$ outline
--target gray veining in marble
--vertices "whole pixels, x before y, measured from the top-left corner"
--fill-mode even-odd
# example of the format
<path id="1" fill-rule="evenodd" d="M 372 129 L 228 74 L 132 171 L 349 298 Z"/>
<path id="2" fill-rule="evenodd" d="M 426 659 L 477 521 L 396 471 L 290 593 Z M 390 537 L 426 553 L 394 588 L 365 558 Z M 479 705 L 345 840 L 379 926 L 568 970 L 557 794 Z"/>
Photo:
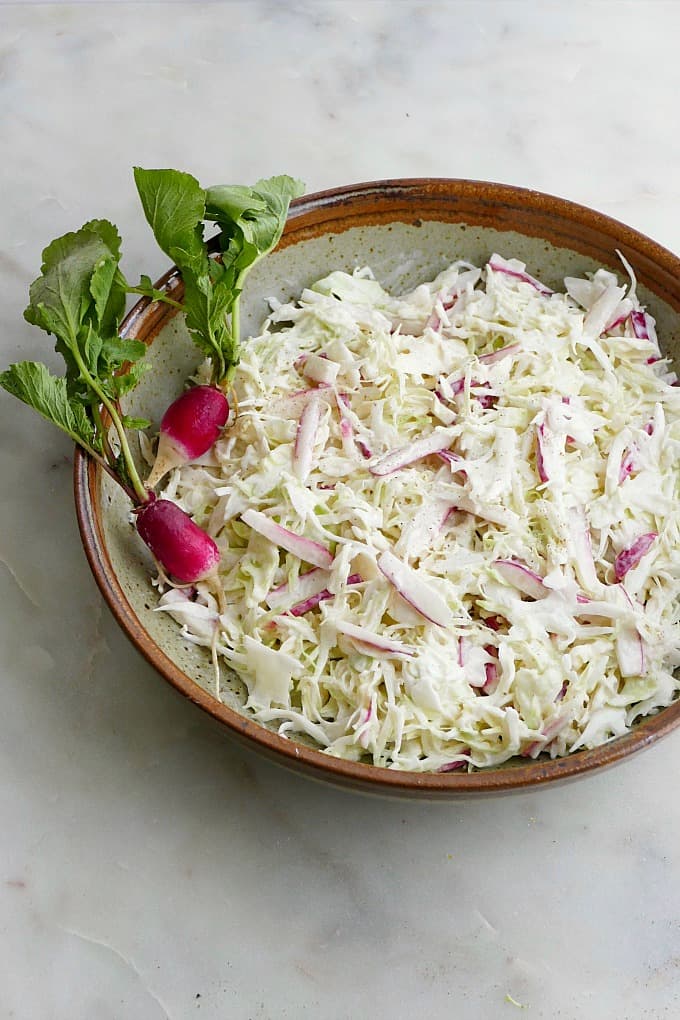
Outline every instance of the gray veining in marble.
<path id="1" fill-rule="evenodd" d="M 0 717 L 0 1017 L 21 1020 L 270 1020 L 427 1017 L 658 1020 L 680 1016 L 680 815 L 676 792 L 680 755 L 679 735 L 612 771 L 565 787 L 508 799 L 453 806 L 386 803 L 321 788 L 238 751 L 157 678 L 123 637 L 99 598 L 79 545 L 70 492 L 71 448 L 58 433 L 0 393 L 0 670 L 2 698 Z M 133 164 L 184 166 L 204 181 L 244 180 L 284 171 L 304 177 L 309 190 L 387 176 L 468 176 L 526 185 L 592 205 L 648 233 L 670 248 L 680 249 L 678 5 L 672 2 L 386 2 L 381 1 L 0 5 L 0 344 L 2 361 L 52 356 L 41 335 L 20 318 L 44 243 L 97 214 L 117 221 L 126 240 L 126 271 L 158 275 L 166 267 L 139 215 L 129 167 Z"/>

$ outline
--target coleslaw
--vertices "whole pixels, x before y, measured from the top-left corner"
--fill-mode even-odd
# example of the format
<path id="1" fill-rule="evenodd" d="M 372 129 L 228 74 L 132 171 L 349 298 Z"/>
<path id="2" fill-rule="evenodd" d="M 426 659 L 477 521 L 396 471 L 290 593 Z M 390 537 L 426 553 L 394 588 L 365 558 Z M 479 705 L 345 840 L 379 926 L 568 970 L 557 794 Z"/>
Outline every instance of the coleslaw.
<path id="1" fill-rule="evenodd" d="M 260 333 L 245 345 L 235 384 L 239 415 L 208 455 L 170 475 L 163 494 L 195 517 L 220 545 L 224 611 L 204 584 L 188 590 L 162 583 L 158 610 L 172 614 L 187 637 L 225 660 L 246 682 L 248 714 L 289 738 L 303 735 L 331 755 L 412 772 L 496 766 L 514 756 L 558 756 L 603 743 L 626 732 L 638 718 L 669 704 L 678 696 L 680 556 L 677 464 L 680 447 L 680 388 L 659 348 L 653 318 L 639 303 L 632 267 L 625 286 L 608 270 L 565 280 L 565 292 L 554 293 L 517 261 L 494 254 L 483 269 L 461 260 L 406 295 L 391 296 L 367 268 L 330 274 L 291 302 L 274 306 Z"/>

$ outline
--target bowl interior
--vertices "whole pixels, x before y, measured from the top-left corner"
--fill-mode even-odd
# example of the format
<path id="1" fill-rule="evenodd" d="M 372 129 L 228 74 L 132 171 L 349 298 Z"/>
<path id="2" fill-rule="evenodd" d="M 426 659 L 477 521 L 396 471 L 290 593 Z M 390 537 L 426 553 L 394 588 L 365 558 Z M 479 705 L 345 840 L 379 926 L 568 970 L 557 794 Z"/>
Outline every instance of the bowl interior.
<path id="1" fill-rule="evenodd" d="M 620 250 L 639 273 L 641 299 L 655 317 L 668 354 L 677 358 L 680 329 L 680 261 L 639 234 L 596 213 L 533 192 L 470 182 L 394 182 L 311 196 L 296 203 L 279 248 L 252 270 L 244 295 L 242 317 L 244 335 L 256 334 L 269 309 L 268 299 L 288 300 L 329 271 L 369 265 L 380 282 L 396 293 L 430 279 L 457 258 L 482 265 L 493 252 L 525 261 L 529 271 L 553 288 L 561 288 L 564 275 L 580 275 L 603 265 L 625 276 L 615 250 Z M 153 564 L 130 524 L 129 505 L 120 489 L 81 457 L 76 466 L 76 497 L 85 547 L 99 585 L 125 631 L 167 679 L 242 738 L 285 763 L 297 765 L 320 777 L 383 791 L 445 797 L 468 791 L 496 792 L 578 774 L 612 762 L 640 748 L 678 723 L 680 710 L 677 704 L 640 724 L 631 734 L 591 751 L 581 751 L 566 759 L 512 762 L 500 768 L 468 775 L 400 773 L 330 758 L 299 741 L 283 739 L 242 715 L 246 686 L 223 664 L 219 702 L 215 696 L 215 675 L 206 651 L 182 638 L 179 627 L 167 614 L 154 612 Z M 132 395 L 126 410 L 150 418 L 155 425 L 201 359 L 180 317 L 170 307 L 141 301 L 126 319 L 125 333 L 147 341 L 152 368 Z M 172 271 L 162 282 L 171 291 L 181 292 L 181 280 Z"/>

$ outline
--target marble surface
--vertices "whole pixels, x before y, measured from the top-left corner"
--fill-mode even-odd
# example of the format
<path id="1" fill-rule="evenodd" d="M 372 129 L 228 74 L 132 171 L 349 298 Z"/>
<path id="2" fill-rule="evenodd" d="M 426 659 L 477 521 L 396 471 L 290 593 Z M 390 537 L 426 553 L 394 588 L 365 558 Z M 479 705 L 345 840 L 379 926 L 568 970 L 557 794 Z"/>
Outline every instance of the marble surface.
<path id="1" fill-rule="evenodd" d="M 0 721 L 0 1017 L 21 1020 L 138 1020 L 406 1017 L 636 1020 L 680 1016 L 680 812 L 677 799 L 680 734 L 611 771 L 567 786 L 504 799 L 450 806 L 377 801 L 320 787 L 241 752 L 162 683 L 124 638 L 99 598 L 80 547 L 70 493 L 72 452 L 66 439 L 2 394 L 0 398 L 0 671 L 2 686 Z M 27 289 L 46 241 L 96 215 L 110 216 L 124 232 L 129 275 L 165 269 L 136 206 L 131 164 L 184 166 L 204 181 L 252 179 L 284 170 L 305 178 L 309 189 L 389 176 L 468 176 L 527 185 L 592 205 L 680 250 L 680 135 L 677 128 L 679 6 L 672 2 L 363 2 L 131 3 L 0 5 L 0 195 L 0 342 L 2 362 L 46 355 L 44 337 L 21 320 Z"/>

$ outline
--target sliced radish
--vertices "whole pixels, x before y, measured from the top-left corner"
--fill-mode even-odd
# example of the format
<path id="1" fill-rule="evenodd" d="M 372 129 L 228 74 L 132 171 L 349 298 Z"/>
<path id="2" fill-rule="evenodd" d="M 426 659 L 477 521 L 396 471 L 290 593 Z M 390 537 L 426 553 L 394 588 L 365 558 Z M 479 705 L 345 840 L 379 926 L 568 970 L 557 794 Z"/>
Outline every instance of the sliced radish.
<path id="1" fill-rule="evenodd" d="M 634 311 L 630 313 L 630 320 L 634 335 L 638 339 L 650 340 L 650 336 L 647 321 L 647 317 L 645 313 L 641 311 Z"/>
<path id="2" fill-rule="evenodd" d="M 259 511 L 248 509 L 240 516 L 243 522 L 274 544 L 294 554 L 301 560 L 323 568 L 329 568 L 333 561 L 333 555 L 326 547 L 315 541 L 299 535 L 281 526 Z"/>
<path id="3" fill-rule="evenodd" d="M 605 330 L 607 324 L 612 318 L 625 294 L 625 288 L 617 286 L 612 283 L 607 286 L 598 297 L 588 311 L 583 321 L 583 331 L 584 335 L 593 339 L 600 337 Z"/>
<path id="4" fill-rule="evenodd" d="M 377 566 L 398 592 L 414 609 L 431 622 L 439 626 L 448 627 L 453 624 L 453 614 L 440 594 L 413 569 L 388 551 L 383 551 L 377 559 Z"/>
<path id="5" fill-rule="evenodd" d="M 320 418 L 320 403 L 318 397 L 309 399 L 304 408 L 300 417 L 294 446 L 293 459 L 293 472 L 300 481 L 304 483 L 307 479 L 312 468 L 314 449 Z"/>
<path id="6" fill-rule="evenodd" d="M 569 716 L 558 716 L 549 723 L 544 726 L 541 731 L 541 739 L 533 742 L 529 745 L 521 752 L 521 756 L 527 757 L 532 755 L 541 748 L 544 748 L 565 726 L 569 721 Z"/>
<path id="7" fill-rule="evenodd" d="M 497 363 L 510 356 L 512 356 L 521 350 L 520 344 L 512 344 L 503 347 L 491 353 L 483 355 L 478 358 L 479 362 L 488 365 Z"/>
<path id="8" fill-rule="evenodd" d="M 311 570 L 299 575 L 296 582 L 294 595 L 298 597 L 307 598 L 316 594 L 326 588 L 330 576 L 327 571 L 316 567 Z M 288 581 L 271 590 L 265 597 L 264 602 L 272 609 L 280 608 L 288 603 L 292 594 Z"/>
<path id="9" fill-rule="evenodd" d="M 485 671 L 486 679 L 481 689 L 484 694 L 490 694 L 494 692 L 499 680 L 498 666 L 497 662 L 493 661 L 485 664 Z"/>
<path id="10" fill-rule="evenodd" d="M 438 773 L 446 773 L 454 771 L 467 766 L 469 762 L 466 760 L 455 760 L 443 764 L 437 769 Z M 469 754 L 469 749 L 459 752 L 462 754 Z"/>
<path id="11" fill-rule="evenodd" d="M 549 590 L 544 584 L 541 576 L 520 561 L 512 559 L 508 560 L 495 560 L 493 565 L 497 571 L 508 583 L 521 592 L 535 599 L 543 599 L 549 594 Z"/>
<path id="12" fill-rule="evenodd" d="M 407 445 L 391 451 L 369 466 L 369 471 L 376 476 L 382 476 L 390 474 L 408 465 L 433 454 L 448 450 L 454 437 L 450 429 L 435 429 L 431 434 Z"/>
<path id="13" fill-rule="evenodd" d="M 641 676 L 646 673 L 646 656 L 644 642 L 637 628 L 631 623 L 626 621 L 619 624 L 616 637 L 616 650 L 620 673 L 622 677 Z M 633 601 L 623 586 L 619 585 L 617 590 L 630 608 L 634 608 Z"/>
<path id="14" fill-rule="evenodd" d="M 372 655 L 384 654 L 413 656 L 415 653 L 413 649 L 399 641 L 384 637 L 366 628 L 342 621 L 334 621 L 335 629 L 361 647 L 362 651 Z"/>
<path id="15" fill-rule="evenodd" d="M 309 379 L 325 386 L 332 386 L 336 380 L 340 366 L 326 357 L 314 354 L 311 354 L 306 357 L 303 368 L 303 374 Z"/>
<path id="16" fill-rule="evenodd" d="M 536 447 L 536 465 L 540 481 L 544 483 L 550 480 L 546 465 L 546 447 L 545 426 L 541 424 L 537 426 L 536 433 L 537 446 Z"/>
<path id="17" fill-rule="evenodd" d="M 636 463 L 634 455 L 635 447 L 633 446 L 625 452 L 621 460 L 618 481 L 620 484 L 636 470 Z"/>
<path id="18" fill-rule="evenodd" d="M 591 534 L 585 512 L 582 508 L 572 508 L 569 512 L 569 525 L 572 550 L 577 577 L 583 587 L 590 591 L 599 591 L 602 587 L 597 574 L 593 555 Z"/>
<path id="19" fill-rule="evenodd" d="M 513 265 L 513 261 L 509 261 L 494 253 L 488 263 L 488 268 L 495 272 L 503 274 L 529 284 L 540 293 L 547 296 L 553 293 L 551 289 L 522 269 L 517 268 Z"/>
<path id="20" fill-rule="evenodd" d="M 325 588 L 324 588 L 292 606 L 287 612 L 293 616 L 298 617 L 317 607 L 322 602 L 334 598 L 336 594 Z M 349 575 L 346 583 L 349 587 L 363 582 L 363 578 L 359 574 Z"/>
<path id="21" fill-rule="evenodd" d="M 629 626 L 622 626 L 619 630 L 616 637 L 616 651 L 621 677 L 642 676 L 646 673 L 646 658 L 643 640 L 635 627 Z"/>
<path id="22" fill-rule="evenodd" d="M 637 566 L 645 554 L 648 552 L 658 535 L 656 532 L 644 534 L 634 541 L 631 545 L 620 552 L 616 557 L 614 564 L 614 571 L 617 582 L 622 580 L 630 570 Z"/>
<path id="23" fill-rule="evenodd" d="M 458 651 L 457 656 L 458 660 L 458 664 L 461 668 L 464 667 L 465 661 L 465 650 L 466 640 L 464 636 L 459 636 L 458 641 Z"/>

